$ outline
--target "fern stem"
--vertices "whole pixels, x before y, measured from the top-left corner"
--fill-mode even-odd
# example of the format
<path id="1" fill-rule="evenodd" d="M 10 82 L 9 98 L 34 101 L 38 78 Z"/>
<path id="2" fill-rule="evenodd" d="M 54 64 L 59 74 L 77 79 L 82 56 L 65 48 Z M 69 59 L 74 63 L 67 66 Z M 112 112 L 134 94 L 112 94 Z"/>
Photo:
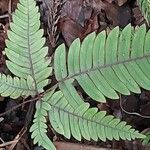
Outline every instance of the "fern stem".
<path id="1" fill-rule="evenodd" d="M 133 115 L 141 117 L 141 118 L 150 119 L 150 116 L 144 115 L 142 115 L 136 112 L 130 112 L 126 110 L 125 109 L 122 104 L 122 99 L 120 94 L 120 107 L 123 112 L 129 115 Z"/>

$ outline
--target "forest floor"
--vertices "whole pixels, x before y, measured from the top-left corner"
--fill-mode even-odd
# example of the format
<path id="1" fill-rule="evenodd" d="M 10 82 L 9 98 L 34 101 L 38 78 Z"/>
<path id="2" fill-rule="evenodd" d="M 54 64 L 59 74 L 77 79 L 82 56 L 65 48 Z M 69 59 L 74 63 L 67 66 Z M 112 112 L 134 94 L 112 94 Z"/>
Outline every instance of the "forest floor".
<path id="1" fill-rule="evenodd" d="M 47 44 L 49 47 L 49 55 L 53 56 L 55 49 L 60 43 L 64 42 L 69 47 L 74 39 L 78 37 L 82 40 L 89 33 L 95 31 L 98 33 L 105 29 L 109 31 L 116 26 L 124 27 L 130 23 L 134 26 L 143 24 L 145 21 L 141 13 L 137 4 L 136 0 L 65 0 L 62 4 L 61 0 L 37 0 L 37 5 L 39 5 L 41 16 L 41 26 L 45 31 L 45 35 L 44 35 L 47 39 Z M 24 119 L 28 111 L 29 104 L 22 104 L 22 100 L 21 97 L 18 101 L 13 99 L 0 97 L 0 150 L 6 150 L 4 149 L 13 150 L 11 149 L 20 150 L 41 150 L 42 148 L 33 145 L 32 141 L 30 138 L 30 134 L 25 128 L 24 130 L 25 119 Z M 93 103 L 100 109 L 105 110 L 110 114 L 120 118 L 126 121 L 136 129 L 142 132 L 150 131 L 150 120 L 143 116 L 150 116 L 150 92 L 143 90 L 142 89 L 142 93 L 138 95 L 137 94 L 133 94 L 129 96 L 123 96 L 121 105 L 119 100 L 111 102 L 109 99 L 106 104 Z M 105 143 L 100 141 L 98 142 L 82 140 L 82 142 L 78 142 L 72 138 L 73 139 L 68 140 L 61 136 L 57 134 L 52 130 L 52 132 L 48 133 L 50 137 L 52 137 L 56 145 L 58 150 L 114 150 L 112 149 L 121 150 L 150 150 L 150 146 L 143 146 L 141 141 L 137 140 L 131 142 L 127 141 L 111 141 L 113 142 L 108 141 Z M 9 29 L 9 25 L 11 21 L 11 16 L 15 10 L 18 0 L 0 0 L 0 72 L 8 74 L 9 73 L 5 65 L 5 57 L 6 56 L 2 55 L 5 48 L 5 39 L 7 39 L 7 30 Z M 134 115 L 135 112 L 141 115 Z M 22 107 L 18 107 L 19 104 Z M 2 113 L 6 113 L 3 116 Z M 49 126 L 50 130 L 52 128 Z"/>

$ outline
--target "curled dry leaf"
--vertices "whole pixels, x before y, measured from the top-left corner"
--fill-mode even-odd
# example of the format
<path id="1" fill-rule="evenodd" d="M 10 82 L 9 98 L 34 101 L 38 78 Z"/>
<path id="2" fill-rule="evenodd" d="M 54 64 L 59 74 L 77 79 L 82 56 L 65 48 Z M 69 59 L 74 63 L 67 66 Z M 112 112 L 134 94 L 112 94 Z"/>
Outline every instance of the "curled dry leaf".
<path id="1" fill-rule="evenodd" d="M 146 23 L 146 22 L 139 8 L 140 7 L 136 7 L 132 9 L 134 19 L 134 23 L 135 25 L 139 25 L 139 26 L 145 23 Z"/>
<path id="2" fill-rule="evenodd" d="M 60 31 L 61 31 L 64 38 L 68 46 L 72 43 L 72 41 L 78 37 L 81 39 L 83 39 L 87 34 L 97 30 L 100 26 L 100 25 L 98 18 L 98 14 L 100 13 L 95 12 L 92 6 L 85 5 L 84 1 L 82 0 L 77 1 L 75 0 L 68 0 L 65 4 L 62 9 L 61 17 L 59 27 Z"/>
<path id="3" fill-rule="evenodd" d="M 82 36 L 85 32 L 85 30 L 82 26 L 78 24 L 73 20 L 67 17 L 62 17 L 64 18 L 60 19 L 60 22 L 59 27 L 65 40 L 67 45 L 69 46 L 73 41 L 73 40 L 77 38 L 77 37 L 82 38 Z"/>
<path id="4" fill-rule="evenodd" d="M 107 18 L 112 25 L 112 27 L 114 27 L 118 25 L 121 27 L 125 27 L 127 24 L 131 22 L 131 11 L 129 7 L 130 6 L 121 6 L 121 7 L 113 3 L 111 3 L 107 1 L 102 2 L 97 0 L 95 0 L 95 4 L 94 2 L 93 6 L 97 11 L 101 11 L 101 9 L 103 9 L 105 13 Z"/>
<path id="5" fill-rule="evenodd" d="M 79 23 L 78 17 L 79 18 L 80 17 L 80 13 L 83 5 L 83 0 L 77 0 L 79 1 L 75 0 L 70 0 L 66 1 L 67 2 L 63 5 L 62 10 L 61 17 L 62 17 L 66 16 Z"/>

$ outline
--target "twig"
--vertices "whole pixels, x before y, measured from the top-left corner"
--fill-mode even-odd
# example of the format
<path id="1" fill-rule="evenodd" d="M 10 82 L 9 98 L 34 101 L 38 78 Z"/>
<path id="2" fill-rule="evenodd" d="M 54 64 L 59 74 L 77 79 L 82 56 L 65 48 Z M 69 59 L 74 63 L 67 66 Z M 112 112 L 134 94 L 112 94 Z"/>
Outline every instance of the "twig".
<path id="1" fill-rule="evenodd" d="M 3 144 L 4 142 L 2 138 L 1 137 L 0 140 Z"/>
<path id="2" fill-rule="evenodd" d="M 2 144 L 0 144 L 0 148 L 1 148 L 11 145 L 8 150 L 12 150 L 16 145 L 24 134 L 27 130 L 27 129 L 23 127 L 21 130 L 14 139 L 14 140 L 7 142 L 4 143 L 4 140 Z"/>
<path id="3" fill-rule="evenodd" d="M 13 150 L 17 144 L 26 132 L 27 130 L 27 128 L 23 127 L 21 130 L 14 139 L 14 141 L 17 141 L 14 143 L 10 144 L 10 148 L 9 146 L 8 150 Z"/>
<path id="4" fill-rule="evenodd" d="M 39 97 L 35 97 L 35 98 L 25 101 L 20 104 L 19 104 L 16 106 L 12 108 L 7 111 L 5 111 L 5 112 L 0 114 L 0 118 L 1 117 L 15 110 L 25 104 L 35 101 L 39 99 Z"/>
<path id="5" fill-rule="evenodd" d="M 20 143 L 22 143 L 22 144 L 26 150 L 31 150 L 28 144 L 27 145 L 27 141 L 23 138 L 21 140 L 20 138 Z"/>
<path id="6" fill-rule="evenodd" d="M 0 144 L 0 148 L 2 148 L 12 144 L 18 141 L 19 140 L 12 140 L 14 141 L 10 141 L 5 143 Z"/>
<path id="7" fill-rule="evenodd" d="M 146 119 L 150 119 L 150 116 L 142 115 L 136 112 L 130 112 L 126 110 L 123 108 L 121 95 L 120 96 L 120 106 L 121 110 L 127 114 L 131 115 L 135 115 Z"/>
<path id="8" fill-rule="evenodd" d="M 10 17 L 9 16 L 9 14 L 3 14 L 5 15 L 1 15 L 0 18 L 1 19 Z"/>
<path id="9" fill-rule="evenodd" d="M 32 101 L 29 106 L 29 108 L 25 118 L 25 127 L 29 128 L 28 127 L 29 125 L 32 120 L 33 113 L 34 111 L 35 101 Z"/>
<path id="10" fill-rule="evenodd" d="M 11 7 L 12 1 L 10 0 L 9 1 L 8 9 L 9 17 L 9 24 L 11 21 L 11 12 L 12 14 Z"/>

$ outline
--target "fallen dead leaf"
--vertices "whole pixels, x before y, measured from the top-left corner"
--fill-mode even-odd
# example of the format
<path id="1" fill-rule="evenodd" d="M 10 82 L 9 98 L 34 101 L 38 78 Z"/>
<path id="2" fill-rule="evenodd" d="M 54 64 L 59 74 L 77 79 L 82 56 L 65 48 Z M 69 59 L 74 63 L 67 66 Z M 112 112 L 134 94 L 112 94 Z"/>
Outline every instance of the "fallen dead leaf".
<path id="1" fill-rule="evenodd" d="M 116 149 L 104 148 L 100 148 L 92 146 L 80 144 L 71 143 L 63 142 L 56 142 L 54 143 L 57 149 L 58 150 L 118 150 Z"/>
<path id="2" fill-rule="evenodd" d="M 59 28 L 61 28 L 61 31 L 64 38 L 68 46 L 70 46 L 70 45 L 73 41 L 75 39 L 79 37 L 80 39 L 85 32 L 85 29 L 80 25 L 75 22 L 76 21 L 69 19 L 71 18 L 65 17 L 64 17 L 61 19 L 60 20 Z"/>

